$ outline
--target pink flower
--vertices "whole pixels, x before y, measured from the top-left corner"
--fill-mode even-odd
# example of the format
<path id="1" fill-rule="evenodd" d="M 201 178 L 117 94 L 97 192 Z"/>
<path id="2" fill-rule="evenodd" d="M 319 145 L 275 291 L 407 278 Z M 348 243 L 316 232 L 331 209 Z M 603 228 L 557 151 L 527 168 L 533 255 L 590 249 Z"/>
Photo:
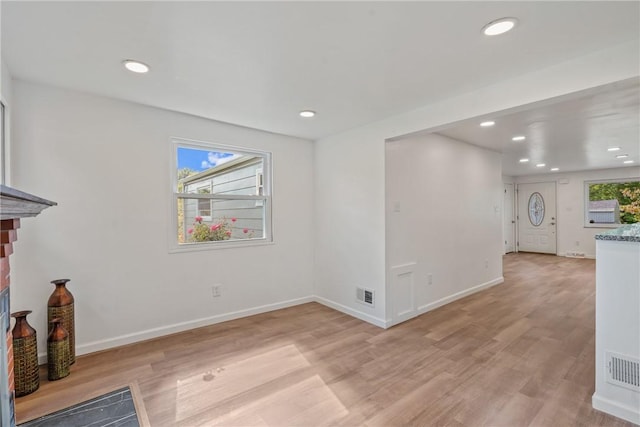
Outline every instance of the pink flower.
<path id="1" fill-rule="evenodd" d="M 235 218 L 231 218 L 232 223 L 233 222 L 236 222 L 237 220 L 237 218 L 233 217 Z"/>
<path id="2" fill-rule="evenodd" d="M 201 223 L 203 219 L 201 216 L 196 216 L 195 219 L 196 222 Z"/>
<path id="3" fill-rule="evenodd" d="M 244 228 L 243 231 L 243 233 L 246 233 L 244 234 L 248 233 L 249 229 L 248 231 L 248 228 Z"/>
<path id="4" fill-rule="evenodd" d="M 220 228 L 221 225 L 219 224 L 213 224 L 210 228 L 211 231 L 215 231 Z"/>
<path id="5" fill-rule="evenodd" d="M 194 228 L 191 228 L 187 230 L 188 234 L 192 234 L 194 230 L 192 229 Z"/>
<path id="6" fill-rule="evenodd" d="M 226 231 L 226 233 L 224 233 L 228 236 L 231 236 L 231 231 Z"/>

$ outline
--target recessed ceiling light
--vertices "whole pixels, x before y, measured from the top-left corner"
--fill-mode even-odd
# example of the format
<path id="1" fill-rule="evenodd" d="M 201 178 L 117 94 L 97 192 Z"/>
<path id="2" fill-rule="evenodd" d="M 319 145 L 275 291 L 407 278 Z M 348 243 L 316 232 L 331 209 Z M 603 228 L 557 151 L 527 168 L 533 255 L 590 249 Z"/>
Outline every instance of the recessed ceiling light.
<path id="1" fill-rule="evenodd" d="M 544 167 L 547 165 L 544 163 L 540 163 L 536 164 L 536 167 Z"/>
<path id="2" fill-rule="evenodd" d="M 516 136 L 512 138 L 512 141 L 522 141 L 526 139 L 526 137 L 521 135 L 517 136 Z"/>
<path id="3" fill-rule="evenodd" d="M 480 126 L 483 127 L 490 127 L 495 125 L 495 122 L 493 121 L 487 121 L 480 123 Z"/>
<path id="4" fill-rule="evenodd" d="M 551 168 L 550 171 L 555 171 L 553 172 L 558 171 L 559 171 L 559 168 L 555 167 L 553 168 Z"/>
<path id="5" fill-rule="evenodd" d="M 623 158 L 627 158 L 628 156 L 628 154 L 621 154 L 614 156 L 619 159 Z"/>
<path id="6" fill-rule="evenodd" d="M 309 110 L 302 110 L 304 111 L 300 111 L 299 115 L 304 118 L 310 118 L 315 116 L 316 115 L 315 111 Z"/>
<path id="7" fill-rule="evenodd" d="M 488 36 L 492 36 L 501 34 L 505 33 L 514 28 L 517 22 L 518 22 L 516 18 L 502 18 L 491 22 L 483 27 L 483 33 Z"/>
<path id="8" fill-rule="evenodd" d="M 606 150 L 612 152 L 614 151 L 618 151 L 622 148 L 618 147 L 611 147 Z"/>
<path id="9" fill-rule="evenodd" d="M 520 163 L 524 163 L 529 162 L 529 159 L 527 158 L 523 158 L 519 160 Z"/>
<path id="10" fill-rule="evenodd" d="M 623 162 L 625 164 L 629 164 L 634 163 L 634 160 L 627 160 Z"/>
<path id="11" fill-rule="evenodd" d="M 125 60 L 124 59 L 123 64 L 127 70 L 137 73 L 146 73 L 150 70 L 149 66 L 141 62 L 133 60 Z"/>

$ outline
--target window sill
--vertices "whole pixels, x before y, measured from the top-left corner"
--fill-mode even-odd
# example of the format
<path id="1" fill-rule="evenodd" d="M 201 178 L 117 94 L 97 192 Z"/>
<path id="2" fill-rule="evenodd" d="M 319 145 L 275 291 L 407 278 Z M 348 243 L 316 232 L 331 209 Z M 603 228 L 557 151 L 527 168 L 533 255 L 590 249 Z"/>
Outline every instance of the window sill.
<path id="1" fill-rule="evenodd" d="M 589 224 L 584 224 L 584 228 L 594 228 L 611 229 L 618 228 L 626 224 L 597 224 L 587 223 Z"/>
<path id="2" fill-rule="evenodd" d="M 189 243 L 171 247 L 168 252 L 171 254 L 176 254 L 180 253 L 204 251 L 224 249 L 239 248 L 270 245 L 275 243 L 266 239 L 254 239 L 256 240 L 236 241 L 228 241 L 217 243 L 214 242 L 210 243 Z"/>

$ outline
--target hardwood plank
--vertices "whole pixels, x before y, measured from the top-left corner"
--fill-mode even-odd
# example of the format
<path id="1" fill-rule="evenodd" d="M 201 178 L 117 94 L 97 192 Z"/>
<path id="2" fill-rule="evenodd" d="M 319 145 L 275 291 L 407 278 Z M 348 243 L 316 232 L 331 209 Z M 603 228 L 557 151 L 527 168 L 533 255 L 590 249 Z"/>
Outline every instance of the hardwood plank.
<path id="1" fill-rule="evenodd" d="M 504 283 L 447 305 L 385 331 L 316 303 L 306 304 L 79 357 L 69 377 L 55 382 L 46 382 L 46 371 L 41 369 L 41 390 L 16 400 L 16 416 L 20 423 L 126 385 L 130 385 L 137 403 L 146 413 L 143 424 L 154 426 L 240 425 L 245 426 L 304 426 L 327 425 L 358 426 L 480 426 L 631 426 L 626 422 L 591 409 L 591 399 L 594 389 L 594 337 L 595 261 L 523 253 L 504 256 Z"/>

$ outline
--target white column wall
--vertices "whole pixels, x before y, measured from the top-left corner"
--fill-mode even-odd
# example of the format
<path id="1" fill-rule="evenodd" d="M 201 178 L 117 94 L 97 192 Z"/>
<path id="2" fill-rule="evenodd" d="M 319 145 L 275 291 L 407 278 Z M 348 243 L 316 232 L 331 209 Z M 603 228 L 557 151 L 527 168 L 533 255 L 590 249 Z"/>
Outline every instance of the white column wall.
<path id="1" fill-rule="evenodd" d="M 397 267 L 411 265 L 410 270 L 413 277 L 413 290 L 400 288 L 390 276 L 388 289 L 390 301 L 407 301 L 414 297 L 414 316 L 471 293 L 502 282 L 502 209 L 503 199 L 500 154 L 436 134 L 421 136 L 406 138 L 387 143 L 386 168 L 387 177 L 386 188 L 386 228 L 387 262 L 391 276 Z M 397 322 L 392 310 L 392 321 Z"/>

